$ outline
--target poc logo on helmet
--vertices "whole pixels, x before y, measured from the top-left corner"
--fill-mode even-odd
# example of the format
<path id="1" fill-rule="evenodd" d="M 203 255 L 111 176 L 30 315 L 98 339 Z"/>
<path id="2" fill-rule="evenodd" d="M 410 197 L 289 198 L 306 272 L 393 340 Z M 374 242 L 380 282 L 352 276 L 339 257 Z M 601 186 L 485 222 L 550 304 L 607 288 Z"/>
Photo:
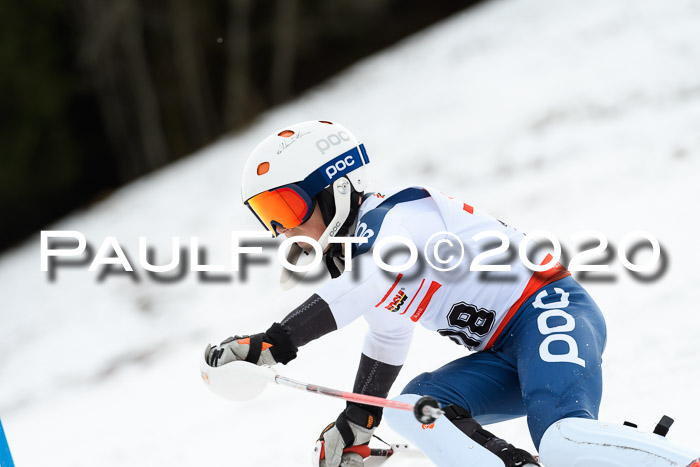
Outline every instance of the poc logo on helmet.
<path id="1" fill-rule="evenodd" d="M 339 160 L 333 164 L 328 166 L 325 171 L 327 176 L 329 180 L 334 178 L 337 173 L 342 171 L 346 169 L 346 168 L 355 164 L 355 161 L 351 155 L 347 155 L 344 159 Z"/>
<path id="2" fill-rule="evenodd" d="M 345 131 L 341 131 L 337 133 L 331 134 L 326 138 L 320 139 L 315 143 L 321 154 L 325 154 L 325 152 L 333 146 L 339 145 L 344 141 L 350 141 L 350 137 L 348 135 Z"/>

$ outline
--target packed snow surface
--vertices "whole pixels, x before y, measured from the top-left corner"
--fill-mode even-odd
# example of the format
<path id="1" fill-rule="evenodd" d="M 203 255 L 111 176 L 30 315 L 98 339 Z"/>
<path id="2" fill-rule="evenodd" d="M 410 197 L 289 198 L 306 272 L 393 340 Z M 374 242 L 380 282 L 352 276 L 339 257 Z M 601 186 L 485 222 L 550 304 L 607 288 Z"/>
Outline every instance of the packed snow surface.
<path id="1" fill-rule="evenodd" d="M 492 214 L 523 231 L 544 230 L 554 233 L 570 253 L 583 242 L 571 238 L 574 233 L 595 229 L 608 237 L 612 254 L 625 234 L 638 229 L 650 232 L 661 242 L 667 261 L 666 271 L 653 281 L 638 281 L 611 255 L 612 281 L 582 281 L 605 313 L 608 327 L 602 419 L 618 422 L 630 420 L 650 430 L 664 413 L 677 419 L 669 437 L 685 445 L 697 443 L 700 412 L 697 396 L 700 366 L 697 338 L 700 333 L 700 256 L 697 249 L 700 184 L 700 3 L 693 0 L 498 0 L 453 17 L 366 60 L 288 104 L 268 112 L 246 130 L 226 138 L 179 163 L 130 184 L 103 201 L 58 222 L 50 229 L 82 231 L 95 250 L 107 236 L 114 236 L 125 249 L 137 272 L 99 278 L 84 264 L 59 268 L 54 282 L 40 270 L 38 234 L 0 259 L 0 415 L 18 466 L 106 466 L 279 465 L 308 465 L 310 452 L 321 429 L 341 411 L 343 402 L 272 386 L 255 401 L 237 404 L 214 397 L 199 380 L 198 365 L 205 345 L 235 334 L 260 332 L 304 300 L 315 288 L 310 285 L 285 294 L 277 286 L 277 264 L 253 264 L 245 281 L 200 282 L 194 272 L 168 285 L 155 281 L 138 264 L 138 236 L 147 236 L 160 264 L 169 260 L 171 237 L 198 237 L 210 264 L 230 265 L 230 231 L 260 228 L 239 200 L 240 172 L 246 157 L 260 139 L 292 122 L 315 119 L 340 121 L 362 139 L 371 157 L 373 189 L 416 183 L 431 185 Z M 280 370 L 289 377 L 350 390 L 366 327 L 362 320 L 302 348 L 299 358 Z M 394 395 L 414 376 L 468 353 L 447 339 L 420 329 L 394 391 Z M 497 434 L 525 448 L 533 449 L 523 418 L 492 427 Z M 382 425 L 378 434 L 392 441 L 399 438 Z"/>

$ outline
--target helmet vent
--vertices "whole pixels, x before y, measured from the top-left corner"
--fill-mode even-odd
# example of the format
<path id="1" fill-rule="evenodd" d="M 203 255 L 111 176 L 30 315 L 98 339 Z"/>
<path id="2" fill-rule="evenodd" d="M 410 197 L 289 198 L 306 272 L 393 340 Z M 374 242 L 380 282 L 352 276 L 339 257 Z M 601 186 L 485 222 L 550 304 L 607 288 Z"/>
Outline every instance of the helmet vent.
<path id="1" fill-rule="evenodd" d="M 260 163 L 257 168 L 257 175 L 262 175 L 268 172 L 270 167 L 270 166 L 269 162 L 262 162 L 264 163 Z"/>
<path id="2" fill-rule="evenodd" d="M 289 130 L 285 130 L 281 132 L 277 135 L 286 138 L 290 137 L 295 134 L 294 131 Z"/>
<path id="3" fill-rule="evenodd" d="M 332 125 L 333 123 L 329 121 L 318 121 L 321 123 Z"/>

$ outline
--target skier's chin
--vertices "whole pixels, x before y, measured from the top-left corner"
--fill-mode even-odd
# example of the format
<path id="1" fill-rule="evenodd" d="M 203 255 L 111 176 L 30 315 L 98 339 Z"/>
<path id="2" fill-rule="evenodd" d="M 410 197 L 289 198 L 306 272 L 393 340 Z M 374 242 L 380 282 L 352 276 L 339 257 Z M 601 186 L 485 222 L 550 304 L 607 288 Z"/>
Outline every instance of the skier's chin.
<path id="1" fill-rule="evenodd" d="M 299 245 L 306 253 L 310 253 L 313 249 L 312 245 L 308 243 L 302 242 L 300 242 Z"/>
<path id="2" fill-rule="evenodd" d="M 303 242 L 297 242 L 297 244 L 304 252 L 309 253 L 313 250 L 313 246 L 309 243 Z M 288 238 L 292 238 L 300 235 L 302 234 L 295 234 L 293 235 L 289 233 L 285 233 L 284 235 Z"/>
<path id="3" fill-rule="evenodd" d="M 303 242 L 298 242 L 299 246 L 307 253 L 311 253 L 313 251 L 313 247 L 311 244 Z M 323 255 L 324 254 L 329 250 L 330 246 L 329 244 L 323 251 Z"/>

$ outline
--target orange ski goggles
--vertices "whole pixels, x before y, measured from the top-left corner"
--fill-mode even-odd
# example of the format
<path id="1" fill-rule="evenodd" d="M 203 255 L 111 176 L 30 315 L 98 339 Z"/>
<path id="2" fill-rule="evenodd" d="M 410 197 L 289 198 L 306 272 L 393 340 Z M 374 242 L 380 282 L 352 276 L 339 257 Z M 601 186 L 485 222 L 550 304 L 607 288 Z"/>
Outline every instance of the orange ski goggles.
<path id="1" fill-rule="evenodd" d="M 263 225 L 277 236 L 277 227 L 288 229 L 295 228 L 308 220 L 313 212 L 314 208 L 313 198 L 297 185 L 292 184 L 261 193 L 249 199 L 246 203 Z"/>

